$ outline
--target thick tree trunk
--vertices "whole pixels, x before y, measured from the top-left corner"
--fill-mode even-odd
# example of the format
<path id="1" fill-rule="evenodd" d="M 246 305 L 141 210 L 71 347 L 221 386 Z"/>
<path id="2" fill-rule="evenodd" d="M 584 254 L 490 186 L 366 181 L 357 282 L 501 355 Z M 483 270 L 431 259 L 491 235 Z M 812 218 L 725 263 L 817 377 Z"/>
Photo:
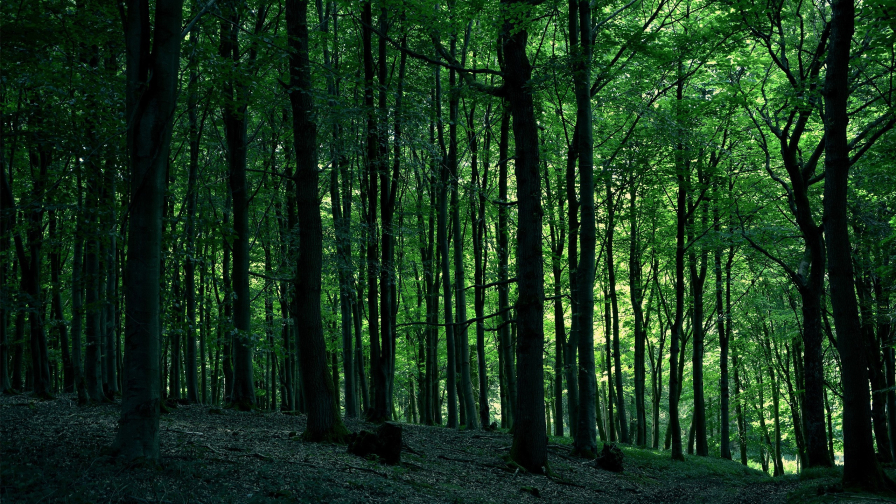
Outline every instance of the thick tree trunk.
<path id="1" fill-rule="evenodd" d="M 322 263 L 322 228 L 318 195 L 319 179 L 317 161 L 317 124 L 311 119 L 314 115 L 308 39 L 307 0 L 288 0 L 286 6 L 287 29 L 289 34 L 291 91 L 289 95 L 293 116 L 293 127 L 296 158 L 295 184 L 300 247 L 296 265 L 295 291 L 297 312 L 296 321 L 303 388 L 308 415 L 307 427 L 302 436 L 307 441 L 340 441 L 347 433 L 340 419 L 336 389 L 327 364 L 326 344 L 324 340 L 320 306 Z"/>
<path id="2" fill-rule="evenodd" d="M 518 199 L 517 266 L 518 299 L 516 303 L 516 325 L 518 334 L 517 403 L 514 413 L 514 434 L 510 457 L 529 472 L 542 473 L 547 462 L 547 443 L 544 408 L 543 352 L 544 348 L 543 307 L 542 232 L 541 188 L 539 172 L 538 127 L 535 117 L 533 93 L 530 83 L 532 68 L 526 53 L 528 34 L 524 26 L 512 21 L 506 21 L 501 43 L 506 66 L 504 86 L 512 117 L 515 146 L 515 167 Z M 511 6 L 524 3 L 507 1 Z"/>
<path id="3" fill-rule="evenodd" d="M 707 273 L 708 251 L 703 250 L 698 253 L 691 252 L 688 258 L 690 274 L 690 283 L 692 298 L 692 322 L 693 340 L 692 363 L 692 380 L 694 399 L 694 409 L 693 414 L 696 454 L 700 456 L 708 456 L 706 404 L 705 406 L 703 363 L 705 347 L 704 343 L 705 337 L 703 328 L 704 320 L 704 304 L 703 299 L 705 282 Z M 693 246 L 693 222 L 689 234 L 689 244 Z M 690 212 L 697 210 L 689 204 Z"/>
<path id="4" fill-rule="evenodd" d="M 855 294 L 851 249 L 848 228 L 847 201 L 848 179 L 850 165 L 849 146 L 847 139 L 850 47 L 855 28 L 855 8 L 853 0 L 836 0 L 832 5 L 830 45 L 826 63 L 827 70 L 823 92 L 824 102 L 825 155 L 824 216 L 823 221 L 832 310 L 836 324 L 837 343 L 841 361 L 843 392 L 843 429 L 844 459 L 843 482 L 845 488 L 879 491 L 893 487 L 893 482 L 883 474 L 875 455 L 872 437 L 868 375 Z"/>
<path id="5" fill-rule="evenodd" d="M 181 36 L 182 0 L 155 0 L 155 21 L 150 25 L 148 0 L 130 0 L 127 4 L 125 37 L 127 48 L 127 141 L 130 160 L 131 188 L 125 292 L 125 344 L 122 407 L 114 447 L 123 459 L 130 461 L 140 458 L 156 461 L 159 457 L 159 435 L 158 431 L 160 404 L 159 373 L 159 284 L 163 190 L 176 102 L 176 88 Z"/>

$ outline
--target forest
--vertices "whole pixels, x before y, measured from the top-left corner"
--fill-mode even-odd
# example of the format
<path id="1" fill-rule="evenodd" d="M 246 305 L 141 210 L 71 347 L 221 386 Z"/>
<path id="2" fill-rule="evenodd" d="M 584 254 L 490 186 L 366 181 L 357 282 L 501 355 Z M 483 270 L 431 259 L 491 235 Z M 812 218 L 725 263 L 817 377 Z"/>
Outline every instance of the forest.
<path id="1" fill-rule="evenodd" d="M 48 401 L 67 394 L 80 406 L 116 406 L 109 451 L 125 462 L 160 460 L 160 418 L 181 406 L 202 405 L 216 411 L 302 415 L 304 442 L 345 443 L 356 421 L 443 426 L 463 432 L 509 432 L 508 464 L 530 474 L 550 474 L 551 444 L 566 438 L 571 459 L 594 460 L 604 443 L 658 450 L 669 460 L 690 464 L 694 456 L 729 459 L 774 477 L 840 465 L 843 488 L 894 494 L 896 485 L 885 470 L 896 463 L 896 106 L 896 2 L 892 0 L 362 0 L 39 0 L 2 3 L 0 182 L 0 392 Z"/>

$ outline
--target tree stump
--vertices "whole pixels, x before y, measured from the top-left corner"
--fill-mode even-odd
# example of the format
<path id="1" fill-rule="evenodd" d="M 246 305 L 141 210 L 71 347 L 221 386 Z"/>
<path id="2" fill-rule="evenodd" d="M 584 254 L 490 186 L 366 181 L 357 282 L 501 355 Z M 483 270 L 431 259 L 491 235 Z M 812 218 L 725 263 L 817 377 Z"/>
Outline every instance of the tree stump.
<path id="1" fill-rule="evenodd" d="M 618 446 L 614 444 L 606 444 L 605 442 L 600 454 L 595 461 L 595 467 L 614 472 L 623 472 L 624 468 L 623 467 L 624 454 Z"/>
<path id="2" fill-rule="evenodd" d="M 348 452 L 363 457 L 368 458 L 375 455 L 382 462 L 392 465 L 399 463 L 402 446 L 402 428 L 398 425 L 390 423 L 384 423 L 373 433 L 364 430 L 349 435 Z"/>

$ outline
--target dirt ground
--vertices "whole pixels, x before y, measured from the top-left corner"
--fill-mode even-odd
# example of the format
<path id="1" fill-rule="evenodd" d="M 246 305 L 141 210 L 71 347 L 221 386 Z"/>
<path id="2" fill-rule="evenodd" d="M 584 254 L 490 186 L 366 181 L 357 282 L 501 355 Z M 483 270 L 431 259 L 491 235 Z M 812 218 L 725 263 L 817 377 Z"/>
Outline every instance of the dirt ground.
<path id="1" fill-rule="evenodd" d="M 796 477 L 774 480 L 731 461 L 689 458 L 686 463 L 672 463 L 656 452 L 626 448 L 625 472 L 614 473 L 595 468 L 593 462 L 571 457 L 567 444 L 549 444 L 552 477 L 523 474 L 501 460 L 509 452 L 512 436 L 501 432 L 470 432 L 402 423 L 404 444 L 400 465 L 388 466 L 347 453 L 345 445 L 304 443 L 298 436 L 305 427 L 305 416 L 279 413 L 240 412 L 200 405 L 181 406 L 160 418 L 162 463 L 157 467 L 124 467 L 106 454 L 114 436 L 120 407 L 115 404 L 79 407 L 70 394 L 45 402 L 24 395 L 0 397 L 0 502 L 142 503 L 297 502 L 467 503 L 538 502 L 588 503 L 775 503 L 788 501 L 788 494 L 805 487 Z M 352 431 L 373 430 L 376 426 L 348 418 L 345 425 Z M 832 494 L 827 503 L 847 497 Z M 814 486 L 824 495 L 824 485 L 813 482 Z"/>

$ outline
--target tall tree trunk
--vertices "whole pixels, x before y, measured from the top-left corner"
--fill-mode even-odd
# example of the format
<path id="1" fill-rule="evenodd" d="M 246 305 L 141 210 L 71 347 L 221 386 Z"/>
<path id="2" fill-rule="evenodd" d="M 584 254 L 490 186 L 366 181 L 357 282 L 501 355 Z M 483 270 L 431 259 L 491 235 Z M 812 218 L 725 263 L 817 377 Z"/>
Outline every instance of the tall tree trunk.
<path id="1" fill-rule="evenodd" d="M 689 248 L 688 259 L 692 300 L 692 323 L 693 339 L 692 362 L 692 380 L 694 399 L 694 406 L 693 417 L 696 454 L 700 456 L 708 456 L 706 405 L 705 405 L 703 365 L 705 348 L 704 319 L 704 287 L 707 274 L 708 251 L 704 248 L 698 252 L 694 251 L 695 232 L 694 227 L 694 219 L 691 219 L 688 233 L 688 240 Z M 688 203 L 688 213 L 692 215 L 700 205 L 699 201 L 695 204 Z M 705 228 L 706 210 L 705 204 L 702 208 L 703 223 Z"/>
<path id="2" fill-rule="evenodd" d="M 128 250 L 125 284 L 125 343 L 122 406 L 114 447 L 124 460 L 144 459 L 159 460 L 159 435 L 158 431 L 160 399 L 159 378 L 159 284 L 163 190 L 176 102 L 176 89 L 181 37 L 182 0 L 156 0 L 155 5 L 155 19 L 150 25 L 148 0 L 129 0 L 127 4 L 125 35 L 127 51 L 127 141 L 131 180 Z"/>
<path id="3" fill-rule="evenodd" d="M 646 388 L 645 367 L 646 328 L 644 322 L 643 305 L 643 290 L 642 283 L 640 239 L 638 225 L 638 216 L 636 203 L 637 193 L 637 184 L 633 181 L 629 191 L 630 203 L 630 243 L 629 266 L 629 280 L 632 306 L 634 315 L 635 359 L 634 367 L 636 424 L 637 428 L 635 443 L 639 446 L 647 446 L 647 431 L 645 401 Z"/>
<path id="4" fill-rule="evenodd" d="M 823 221 L 832 309 L 836 325 L 837 344 L 841 360 L 843 392 L 843 427 L 844 459 L 843 482 L 845 488 L 878 491 L 893 487 L 893 482 L 883 474 L 875 455 L 872 437 L 869 386 L 853 278 L 853 270 L 848 226 L 847 205 L 848 178 L 850 165 L 849 146 L 847 139 L 850 47 L 855 28 L 855 8 L 853 0 L 836 0 L 832 5 L 830 45 L 826 62 L 827 70 L 823 92 L 824 102 L 825 160 L 824 211 Z"/>
<path id="5" fill-rule="evenodd" d="M 82 365 L 82 347 L 83 293 L 82 277 L 83 269 L 83 256 L 82 221 L 77 218 L 76 226 L 71 280 L 72 298 L 72 361 L 74 386 L 78 396 L 78 405 L 85 405 L 88 400 Z M 80 170 L 78 176 L 78 209 L 82 206 Z"/>
<path id="6" fill-rule="evenodd" d="M 684 267 L 685 245 L 685 230 L 687 219 L 687 187 L 685 179 L 686 169 L 686 157 L 683 140 L 679 137 L 675 150 L 676 175 L 678 186 L 676 206 L 676 247 L 674 276 L 675 280 L 675 311 L 670 348 L 670 357 L 669 432 L 671 432 L 671 456 L 673 460 L 684 460 L 681 441 L 681 433 L 679 415 L 679 377 L 677 371 L 679 360 L 684 354 L 679 355 L 679 347 L 684 338 L 683 326 L 684 310 Z M 678 103 L 682 102 L 684 83 L 682 73 L 682 63 L 679 61 L 678 68 L 679 77 L 676 88 L 676 98 Z M 681 124 L 677 128 L 684 128 Z M 679 131 L 678 136 L 683 136 Z"/>
<path id="7" fill-rule="evenodd" d="M 505 428 L 512 428 L 514 416 L 517 407 L 516 380 L 514 365 L 514 359 L 515 351 L 511 344 L 510 329 L 511 319 L 509 301 L 509 254 L 508 231 L 509 212 L 507 164 L 509 153 L 509 142 L 510 114 L 509 105 L 505 102 L 502 112 L 500 128 L 499 149 L 499 180 L 498 185 L 500 205 L 498 209 L 499 214 L 497 235 L 498 245 L 498 309 L 501 314 L 501 322 L 498 329 L 499 345 L 499 352 L 501 356 L 501 371 L 503 378 L 502 385 L 508 408 L 505 412 L 502 404 L 502 420 L 506 420 Z"/>
<path id="8" fill-rule="evenodd" d="M 449 239 L 447 231 L 448 207 L 448 191 L 450 172 L 449 166 L 450 162 L 445 153 L 443 127 L 441 117 L 441 78 L 438 66 L 435 71 L 436 105 L 436 119 L 439 142 L 443 153 L 439 171 L 440 175 L 438 194 L 438 243 L 441 269 L 447 353 L 447 362 L 446 385 L 448 400 L 447 411 L 448 415 L 447 424 L 448 428 L 458 428 L 457 373 L 455 331 L 456 326 L 453 314 L 451 281 L 449 261 Z"/>
<path id="9" fill-rule="evenodd" d="M 620 342 L 619 313 L 615 271 L 615 261 L 613 247 L 613 240 L 615 232 L 615 204 L 613 194 L 613 186 L 612 175 L 609 171 L 606 175 L 606 202 L 608 217 L 606 232 L 606 243 L 608 282 L 608 291 L 611 309 L 612 321 L 612 344 L 613 348 L 612 355 L 615 366 L 615 388 L 616 408 L 619 426 L 619 438 L 622 443 L 629 443 L 628 426 L 624 393 L 621 360 Z M 583 264 L 585 254 L 583 249 Z M 580 322 L 580 328 L 585 327 Z M 580 361 L 582 351 L 580 347 Z"/>
<path id="10" fill-rule="evenodd" d="M 461 397 L 465 414 L 464 422 L 468 430 L 479 430 L 479 425 L 471 381 L 468 329 L 466 308 L 465 279 L 463 255 L 464 247 L 461 220 L 460 221 L 458 147 L 457 135 L 459 96 L 455 91 L 456 81 L 456 72 L 451 69 L 449 77 L 450 92 L 449 105 L 449 138 L 448 167 L 450 171 L 451 209 L 453 244 L 454 280 L 456 325 L 454 330 L 455 342 L 459 354 L 454 357 L 459 360 L 461 376 Z M 456 37 L 452 37 L 450 44 L 452 55 L 456 54 Z"/>
<path id="11" fill-rule="evenodd" d="M 336 390 L 327 365 L 326 345 L 324 340 L 320 306 L 322 263 L 322 228 L 318 196 L 317 125 L 312 119 L 314 114 L 308 39 L 307 0 L 287 0 L 286 16 L 290 50 L 290 99 L 293 115 L 293 127 L 296 158 L 295 184 L 300 247 L 296 265 L 295 293 L 296 321 L 303 388 L 308 415 L 307 426 L 302 438 L 311 441 L 339 441 L 347 434 L 340 417 Z"/>
<path id="12" fill-rule="evenodd" d="M 255 407 L 256 401 L 254 385 L 253 348 L 251 334 L 251 301 L 249 285 L 249 243 L 251 238 L 249 232 L 249 198 L 246 172 L 248 143 L 247 131 L 248 119 L 248 90 L 245 85 L 237 82 L 235 76 L 224 84 L 225 104 L 222 112 L 228 154 L 227 158 L 229 167 L 228 181 L 232 200 L 233 228 L 232 250 L 233 316 L 234 334 L 232 347 L 233 375 L 232 404 L 240 410 L 247 410 Z M 233 71 L 238 71 L 243 54 L 240 50 L 238 36 L 242 23 L 241 8 L 234 3 L 226 7 L 227 18 L 221 25 L 220 56 L 233 62 Z M 257 15 L 256 21 L 263 17 L 263 6 Z M 254 59 L 254 50 L 249 50 L 249 60 Z"/>
<path id="13" fill-rule="evenodd" d="M 578 122 L 575 123 L 573 140 L 568 147 L 566 166 L 566 182 L 567 218 L 569 234 L 568 241 L 568 252 L 571 318 L 570 331 L 566 344 L 564 360 L 564 369 L 566 374 L 568 410 L 570 430 L 570 436 L 575 439 L 577 432 L 576 428 L 578 423 L 578 372 L 577 358 L 579 326 L 578 303 L 578 289 L 577 285 L 579 224 L 578 213 L 580 205 L 576 193 L 576 174 L 575 169 L 578 158 Z M 575 13 L 571 13 L 570 23 L 574 23 L 576 19 Z M 570 3 L 571 7 L 575 5 L 575 0 Z M 593 346 L 593 330 L 592 332 L 592 348 Z M 595 394 L 599 399 L 599 391 Z M 569 32 L 575 33 L 576 29 Z"/>
<path id="14" fill-rule="evenodd" d="M 103 355 L 104 394 L 111 401 L 118 392 L 116 337 L 116 318 L 117 312 L 115 305 L 118 281 L 117 266 L 117 250 L 116 227 L 117 223 L 115 207 L 116 196 L 115 191 L 114 160 L 109 158 L 104 171 L 103 192 L 108 205 L 105 218 L 102 225 L 103 233 L 107 237 L 104 241 L 105 285 L 105 294 L 102 307 L 103 313 L 103 325 L 102 329 L 104 350 Z"/>
<path id="15" fill-rule="evenodd" d="M 717 315 L 716 326 L 720 348 L 720 377 L 719 381 L 721 422 L 720 429 L 720 457 L 731 460 L 730 440 L 729 372 L 728 365 L 729 341 L 730 333 L 729 314 L 723 300 L 722 248 L 717 246 L 714 251 L 715 298 Z M 714 183 L 713 220 L 714 230 L 717 236 L 721 237 L 720 208 L 722 204 L 718 187 L 720 182 L 717 178 Z"/>
<path id="16" fill-rule="evenodd" d="M 231 274 L 232 248 L 228 239 L 228 233 L 222 233 L 222 246 L 223 250 L 222 271 L 223 301 L 223 319 L 219 324 L 219 335 L 221 339 L 220 344 L 222 348 L 222 370 L 224 379 L 223 398 L 223 403 L 230 404 L 232 400 L 234 383 L 233 360 L 233 302 Z M 229 190 L 226 196 L 222 222 L 222 229 L 228 229 L 232 200 Z M 291 318 L 291 314 L 287 312 L 283 318 Z M 285 326 L 288 331 L 289 325 Z"/>
<path id="17" fill-rule="evenodd" d="M 196 331 L 197 327 L 196 316 L 195 257 L 197 192 L 196 190 L 200 149 L 200 128 L 197 111 L 198 89 L 198 75 L 195 68 L 199 37 L 199 27 L 195 26 L 190 38 L 192 49 L 190 57 L 192 65 L 188 84 L 187 99 L 189 126 L 189 160 L 187 194 L 187 205 L 185 230 L 186 242 L 186 256 L 184 268 L 187 317 L 185 337 L 186 349 L 185 361 L 187 393 L 187 400 L 194 403 L 199 401 L 197 371 Z"/>
<path id="18" fill-rule="evenodd" d="M 476 327 L 476 346 L 477 362 L 479 422 L 484 429 L 490 425 L 490 417 L 488 397 L 487 366 L 485 354 L 485 324 L 483 318 L 485 314 L 486 291 L 484 287 L 485 281 L 485 270 L 487 266 L 485 257 L 486 205 L 488 185 L 488 175 L 491 132 L 491 128 L 486 128 L 483 169 L 481 177 L 479 173 L 477 137 L 475 131 L 475 103 L 470 108 L 467 122 L 468 130 L 468 142 L 470 147 L 472 176 L 477 197 L 471 205 L 471 220 L 473 224 L 474 264 L 474 309 L 477 320 Z M 491 119 L 491 106 L 486 109 L 484 121 L 486 125 Z"/>
<path id="19" fill-rule="evenodd" d="M 512 117 L 515 145 L 515 169 L 518 199 L 517 266 L 518 299 L 515 305 L 518 337 L 517 390 L 517 406 L 514 412 L 514 433 L 510 457 L 529 472 L 541 473 L 547 462 L 547 443 L 544 408 L 543 352 L 544 348 L 543 306 L 542 234 L 541 186 L 539 172 L 539 147 L 538 126 L 535 118 L 533 90 L 530 84 L 532 67 L 526 54 L 528 34 L 524 26 L 510 19 L 505 22 L 501 43 L 506 67 L 504 86 Z M 522 1 L 506 0 L 505 5 L 515 7 L 525 5 Z"/>
<path id="20" fill-rule="evenodd" d="M 773 409 L 774 417 L 774 443 L 773 447 L 774 465 L 773 476 L 778 477 L 784 475 L 781 448 L 780 408 L 780 385 L 774 369 L 770 344 L 771 333 L 764 324 L 765 332 L 765 357 L 767 364 L 767 370 L 772 392 Z"/>
<path id="21" fill-rule="evenodd" d="M 742 465 L 748 466 L 747 440 L 747 424 L 745 416 L 745 410 L 742 399 L 742 389 L 739 371 L 738 360 L 738 355 L 736 351 L 732 354 L 732 365 L 734 369 L 734 381 L 736 396 L 735 409 L 738 431 L 740 458 Z"/>
<path id="22" fill-rule="evenodd" d="M 381 267 L 378 250 L 379 237 L 377 221 L 378 199 L 378 184 L 381 167 L 379 128 L 374 102 L 375 74 L 372 43 L 373 18 L 372 13 L 372 1 L 364 2 L 362 13 L 362 31 L 364 74 L 365 83 L 364 92 L 365 107 L 367 111 L 366 138 L 367 165 L 364 176 L 367 200 L 366 213 L 367 235 L 366 239 L 368 326 L 370 342 L 370 356 L 371 370 L 374 386 L 374 401 L 366 413 L 370 420 L 385 420 L 387 413 L 384 394 L 380 397 L 377 391 L 385 392 L 385 382 L 375 367 L 380 358 L 380 328 L 378 323 L 380 316 L 378 300 L 379 294 L 378 278 Z"/>
<path id="23" fill-rule="evenodd" d="M 332 128 L 333 147 L 331 154 L 333 166 L 331 170 L 330 191 L 333 220 L 336 232 L 337 266 L 340 294 L 339 299 L 345 396 L 345 413 L 347 417 L 358 417 L 356 394 L 355 366 L 352 336 L 352 314 L 350 296 L 351 257 L 350 246 L 350 215 L 343 215 L 342 188 L 339 183 L 339 178 L 343 177 L 344 185 L 348 187 L 346 163 L 341 145 L 342 126 L 335 121 Z M 328 34 L 332 22 L 333 43 L 338 45 L 338 18 L 336 10 L 330 1 L 325 12 L 319 12 L 321 30 Z M 328 106 L 335 107 L 339 96 L 338 84 L 329 72 L 327 76 Z M 324 53 L 325 65 L 338 71 L 338 62 L 329 52 L 328 45 L 324 43 Z M 328 17 L 332 12 L 332 20 Z M 345 205 L 351 205 L 348 200 Z"/>
<path id="24" fill-rule="evenodd" d="M 579 169 L 579 190 L 581 218 L 580 223 L 580 256 L 577 260 L 576 275 L 576 298 L 575 313 L 578 320 L 576 335 L 578 355 L 578 379 L 577 424 L 575 432 L 575 452 L 589 458 L 597 455 L 595 423 L 595 397 L 596 393 L 593 326 L 596 227 L 595 222 L 594 184 L 593 176 L 594 164 L 590 91 L 592 48 L 592 27 L 590 2 L 581 0 L 578 4 L 578 30 L 570 31 L 571 40 L 574 31 L 578 31 L 578 48 L 574 65 L 574 84 L 576 100 L 576 128 Z M 575 25 L 575 20 L 570 13 L 570 25 Z"/>
<path id="25" fill-rule="evenodd" d="M 376 168 L 380 181 L 380 195 L 381 241 L 382 246 L 379 266 L 380 284 L 380 324 L 379 341 L 371 341 L 371 372 L 373 376 L 375 397 L 374 404 L 375 415 L 371 419 L 378 421 L 391 419 L 393 407 L 392 386 L 393 378 L 392 367 L 395 333 L 393 313 L 394 271 L 393 259 L 394 255 L 394 240 L 393 219 L 397 185 L 397 171 L 400 165 L 400 156 L 394 160 L 395 177 L 389 175 L 388 140 L 390 135 L 387 125 L 388 110 L 387 87 L 387 57 L 385 36 L 380 36 L 378 48 L 378 119 L 378 164 Z M 396 123 L 400 127 L 394 132 L 393 140 L 400 150 L 401 134 L 399 119 L 402 89 L 400 82 L 396 102 Z M 379 17 L 380 32 L 386 35 L 389 25 L 386 6 L 382 5 Z M 406 52 L 402 52 L 402 62 L 399 73 L 403 75 L 405 64 Z M 375 319 L 371 319 L 371 323 L 375 323 Z M 400 74 L 399 81 L 404 77 Z"/>
<path id="26" fill-rule="evenodd" d="M 61 271 L 64 266 L 59 247 L 55 246 L 50 253 L 52 294 L 52 310 L 53 324 L 57 330 L 59 348 L 62 354 L 63 374 L 63 385 L 62 390 L 66 392 L 72 392 L 74 384 L 68 333 L 68 324 L 65 320 L 63 310 L 61 276 Z M 0 377 L 3 381 L 4 385 L 8 385 L 8 377 L 6 373 L 5 331 L 6 319 L 0 318 L 0 329 L 4 333 L 0 342 L 5 347 L 0 357 L 4 359 L 2 363 L 2 373 Z M 57 236 L 58 218 L 55 210 L 50 210 L 49 236 Z M 0 272 L 5 269 L 5 265 L 0 267 Z M 0 285 L 4 285 L 2 279 L 0 279 Z M 7 389 L 3 388 L 0 393 Z M 0 317 L 5 317 L 4 313 Z"/>

